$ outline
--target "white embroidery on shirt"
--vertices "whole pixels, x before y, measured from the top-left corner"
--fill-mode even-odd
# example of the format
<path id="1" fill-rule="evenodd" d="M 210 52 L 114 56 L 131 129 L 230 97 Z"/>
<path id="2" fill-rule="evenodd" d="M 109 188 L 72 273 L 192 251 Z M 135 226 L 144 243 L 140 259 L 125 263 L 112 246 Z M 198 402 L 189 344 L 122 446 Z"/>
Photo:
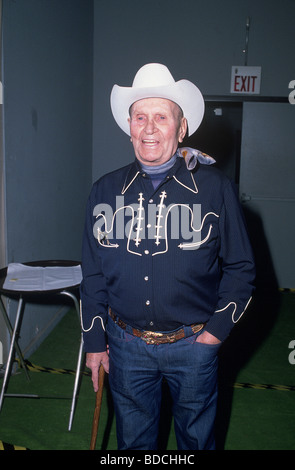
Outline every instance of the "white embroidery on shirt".
<path id="1" fill-rule="evenodd" d="M 188 209 L 191 215 L 191 222 L 190 226 L 194 233 L 200 233 L 203 228 L 204 223 L 207 216 L 212 215 L 218 218 L 220 217 L 213 212 L 209 212 L 205 214 L 202 220 L 201 224 L 199 228 L 194 228 L 194 214 L 192 208 L 187 204 L 172 204 L 168 209 L 166 213 L 164 227 L 165 228 L 164 233 L 165 245 L 166 245 L 164 250 L 153 253 L 152 257 L 153 256 L 160 254 L 166 253 L 168 250 L 168 243 L 167 226 L 168 216 L 171 210 L 175 207 L 184 207 Z M 184 250 L 188 249 L 192 249 L 196 248 L 204 243 L 209 239 L 213 225 L 211 223 L 209 229 L 207 236 L 202 240 L 195 242 L 182 243 L 178 245 L 179 248 Z"/>
<path id="2" fill-rule="evenodd" d="M 105 331 L 105 328 L 102 317 L 100 316 L 95 316 L 92 320 L 90 327 L 87 329 L 84 328 L 82 314 L 82 308 L 81 299 L 80 302 L 80 315 L 81 327 L 83 332 L 88 332 L 92 329 L 94 325 L 94 321 L 97 319 L 100 319 L 101 323 L 101 326 L 104 331 Z"/>
<path id="3" fill-rule="evenodd" d="M 185 243 L 180 243 L 179 248 L 185 249 L 189 249 L 194 248 L 203 244 L 210 238 L 211 233 L 213 226 L 211 223 L 206 237 L 202 240 L 197 242 Z M 206 213 L 202 220 L 202 221 L 201 225 L 199 229 L 195 229 L 193 226 L 193 220 L 192 221 L 191 226 L 192 230 L 196 232 L 200 232 L 203 228 L 204 222 L 207 217 L 207 216 L 212 215 L 216 217 L 217 218 L 219 218 L 219 215 L 218 215 L 213 212 L 209 212 L 207 213 Z M 193 219 L 193 215 L 192 214 L 192 219 Z"/>
<path id="4" fill-rule="evenodd" d="M 112 218 L 109 230 L 108 227 L 106 218 L 104 214 L 100 213 L 96 216 L 96 220 L 101 216 L 104 221 L 105 231 L 101 231 L 99 227 L 97 229 L 97 239 L 100 246 L 110 248 L 118 248 L 120 245 L 117 243 L 110 243 L 108 238 L 108 234 L 110 234 L 113 230 L 114 223 L 117 213 L 121 210 L 127 209 L 131 209 L 132 213 L 132 223 L 130 223 L 129 233 L 127 240 L 127 251 L 131 253 L 135 254 L 142 257 L 141 253 L 138 253 L 130 249 L 130 242 L 135 219 L 134 208 L 130 205 L 128 206 L 124 206 L 116 210 Z"/>
<path id="5" fill-rule="evenodd" d="M 142 193 L 139 193 L 139 197 L 138 199 L 139 203 L 138 212 L 137 222 L 136 233 L 135 245 L 138 247 L 141 241 L 140 234 L 140 233 L 143 229 L 142 223 L 144 220 L 144 209 L 142 204 L 144 200 L 143 195 Z"/>
<path id="6" fill-rule="evenodd" d="M 173 175 L 174 180 L 179 184 L 195 194 L 199 193 L 198 192 L 198 189 L 194 178 L 192 173 L 190 173 L 190 175 L 192 179 L 195 189 L 195 190 L 187 186 L 183 183 L 177 179 L 175 175 Z"/>
<path id="7" fill-rule="evenodd" d="M 157 206 L 159 209 L 157 216 L 156 215 L 157 222 L 155 226 L 156 232 L 155 238 L 156 238 L 155 244 L 157 245 L 161 244 L 160 243 L 159 239 L 163 237 L 160 235 L 160 231 L 163 227 L 161 224 L 161 220 L 163 217 L 162 212 L 164 207 L 165 207 L 164 203 L 164 199 L 167 198 L 167 194 L 165 191 L 161 191 L 163 192 L 160 195 L 160 204 Z"/>
<path id="8" fill-rule="evenodd" d="M 137 172 L 133 178 L 127 186 L 126 188 L 125 186 L 125 182 L 123 187 L 123 189 L 122 187 L 121 194 L 123 195 L 131 185 L 134 181 L 140 172 L 138 170 Z"/>
<path id="9" fill-rule="evenodd" d="M 106 204 L 100 204 L 96 206 L 93 212 L 97 221 L 94 226 L 94 234 L 97 239 L 100 246 L 106 248 L 117 248 L 121 245 L 120 240 L 127 240 L 126 248 L 129 253 L 139 256 L 144 256 L 137 250 L 145 236 L 145 218 L 151 219 L 147 225 L 148 228 L 154 227 L 154 233 L 149 232 L 148 236 L 155 239 L 155 244 L 159 251 L 152 252 L 152 256 L 165 253 L 168 251 L 168 219 L 171 213 L 171 231 L 169 239 L 179 239 L 179 231 L 181 230 L 182 240 L 193 240 L 189 242 L 182 242 L 177 246 L 182 250 L 189 250 L 196 249 L 209 240 L 213 227 L 212 223 L 210 224 L 205 237 L 201 240 L 201 232 L 204 226 L 205 221 L 209 215 L 219 219 L 219 215 L 213 212 L 207 212 L 201 220 L 201 204 L 194 204 L 192 209 L 189 204 L 177 203 L 167 206 L 163 203 L 167 197 L 167 192 L 163 190 L 160 194 L 160 203 L 154 206 L 156 211 L 145 213 L 143 193 L 138 194 L 138 204 L 133 203 L 128 205 L 117 206 L 117 202 L 122 203 L 119 195 L 116 204 L 117 210 L 112 214 L 112 207 Z M 176 212 L 176 222 L 171 212 L 174 208 L 180 208 L 180 213 Z M 116 221 L 116 232 L 115 241 L 111 242 L 114 236 L 113 230 Z M 132 216 L 126 223 L 125 217 L 125 210 L 129 212 L 127 217 Z M 117 215 L 122 211 L 122 215 Z"/>
<path id="10" fill-rule="evenodd" d="M 245 312 L 248 306 L 252 299 L 252 296 L 251 296 L 246 305 L 244 309 L 236 320 L 234 318 L 235 312 L 236 314 L 237 307 L 237 303 L 233 301 L 230 302 L 223 308 L 215 311 L 215 313 L 221 312 L 226 310 L 229 306 L 233 305 L 234 307 L 232 314 L 232 321 L 233 323 L 237 323 Z"/>

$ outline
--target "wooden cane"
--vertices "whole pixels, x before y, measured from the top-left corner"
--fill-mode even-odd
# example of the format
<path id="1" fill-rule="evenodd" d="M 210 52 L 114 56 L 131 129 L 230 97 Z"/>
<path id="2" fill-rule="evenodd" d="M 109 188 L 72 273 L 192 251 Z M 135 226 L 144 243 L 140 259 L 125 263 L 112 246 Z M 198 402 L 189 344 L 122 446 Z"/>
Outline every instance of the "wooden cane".
<path id="1" fill-rule="evenodd" d="M 96 397 L 95 408 L 93 417 L 92 430 L 91 439 L 90 450 L 95 450 L 97 435 L 98 431 L 98 427 L 100 415 L 102 399 L 103 390 L 104 382 L 104 377 L 105 373 L 104 368 L 102 365 L 100 365 L 98 379 L 98 390 L 96 393 Z"/>

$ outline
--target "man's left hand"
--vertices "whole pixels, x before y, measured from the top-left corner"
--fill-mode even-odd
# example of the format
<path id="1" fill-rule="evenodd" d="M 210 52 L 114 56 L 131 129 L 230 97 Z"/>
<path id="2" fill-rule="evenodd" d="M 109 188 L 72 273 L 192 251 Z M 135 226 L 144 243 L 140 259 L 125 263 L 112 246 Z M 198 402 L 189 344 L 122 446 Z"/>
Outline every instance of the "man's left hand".
<path id="1" fill-rule="evenodd" d="M 196 342 L 198 342 L 206 344 L 218 344 L 222 342 L 219 339 L 208 332 L 206 331 L 205 331 L 202 333 L 197 337 Z"/>

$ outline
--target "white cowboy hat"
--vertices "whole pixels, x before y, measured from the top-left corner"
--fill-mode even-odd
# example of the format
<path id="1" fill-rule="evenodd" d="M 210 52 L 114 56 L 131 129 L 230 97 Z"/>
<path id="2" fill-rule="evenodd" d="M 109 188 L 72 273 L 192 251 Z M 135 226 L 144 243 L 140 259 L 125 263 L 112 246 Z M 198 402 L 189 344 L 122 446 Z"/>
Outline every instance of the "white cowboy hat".
<path id="1" fill-rule="evenodd" d="M 162 98 L 170 100 L 179 105 L 188 123 L 188 134 L 191 135 L 197 130 L 202 121 L 204 113 L 204 99 L 199 89 L 190 81 L 183 79 L 176 82 L 168 69 L 165 65 L 155 63 L 151 63 L 145 65 L 139 69 L 135 76 L 132 87 L 121 87 L 114 84 L 111 94 L 111 107 L 114 118 L 119 126 L 126 134 L 130 135 L 130 129 L 128 121 L 130 106 L 137 101 L 146 98 Z"/>

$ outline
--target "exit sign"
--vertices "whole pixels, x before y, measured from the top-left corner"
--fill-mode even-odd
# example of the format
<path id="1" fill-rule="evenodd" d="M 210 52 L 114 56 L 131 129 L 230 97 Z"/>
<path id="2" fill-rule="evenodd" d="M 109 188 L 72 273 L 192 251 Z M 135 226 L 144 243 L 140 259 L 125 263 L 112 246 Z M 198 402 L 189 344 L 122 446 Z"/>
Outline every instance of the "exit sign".
<path id="1" fill-rule="evenodd" d="M 260 94 L 261 71 L 261 67 L 243 66 L 232 66 L 231 81 L 231 86 L 230 93 L 247 94 Z"/>

